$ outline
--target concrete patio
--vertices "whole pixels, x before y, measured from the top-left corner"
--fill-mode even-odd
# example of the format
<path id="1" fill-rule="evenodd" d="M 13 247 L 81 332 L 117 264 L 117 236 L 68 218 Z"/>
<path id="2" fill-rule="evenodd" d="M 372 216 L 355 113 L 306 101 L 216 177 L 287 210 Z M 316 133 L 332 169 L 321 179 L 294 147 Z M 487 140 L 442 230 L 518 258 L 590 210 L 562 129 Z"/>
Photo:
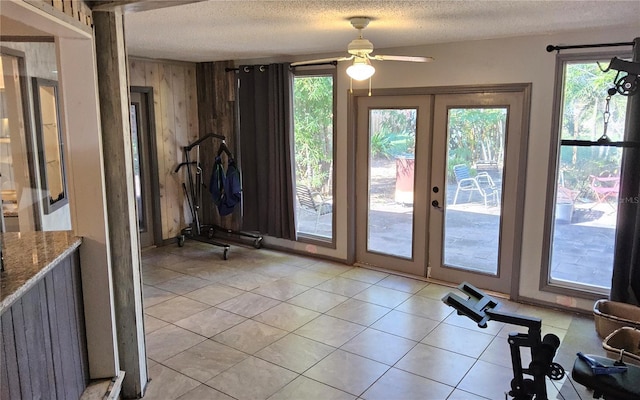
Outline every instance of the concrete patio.
<path id="1" fill-rule="evenodd" d="M 615 203 L 607 204 L 582 203 L 577 205 L 573 211 L 571 222 L 556 220 L 554 228 L 554 245 L 552 251 L 551 272 L 553 279 L 580 283 L 608 288 L 611 282 L 616 218 Z M 463 266 L 474 270 L 489 272 L 495 271 L 498 245 L 499 207 L 495 206 L 485 207 L 480 198 L 459 199 L 457 204 L 453 206 L 453 196 L 455 192 L 455 185 L 448 185 L 448 199 L 445 211 L 446 227 L 445 264 L 455 266 Z M 369 250 L 407 258 L 411 256 L 411 245 L 412 207 L 395 203 L 393 196 L 377 195 L 371 204 L 374 208 L 370 213 L 369 228 Z M 315 225 L 315 216 L 302 212 L 299 224 L 300 230 L 329 238 L 332 218 L 331 213 L 320 217 L 316 230 Z"/>

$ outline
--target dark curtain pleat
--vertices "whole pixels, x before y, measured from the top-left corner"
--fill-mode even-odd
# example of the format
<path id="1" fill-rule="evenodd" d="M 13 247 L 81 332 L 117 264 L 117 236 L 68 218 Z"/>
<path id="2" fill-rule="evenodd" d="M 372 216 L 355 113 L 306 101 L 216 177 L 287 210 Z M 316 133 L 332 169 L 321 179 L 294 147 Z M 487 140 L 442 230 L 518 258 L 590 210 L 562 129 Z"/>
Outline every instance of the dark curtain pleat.
<path id="1" fill-rule="evenodd" d="M 241 158 L 243 175 L 243 229 L 262 233 L 270 236 L 287 239 L 295 239 L 295 227 L 293 217 L 293 200 L 291 150 L 292 109 L 291 100 L 292 80 L 288 64 L 271 64 L 265 68 L 240 66 L 239 117 L 240 123 Z"/>
<path id="2" fill-rule="evenodd" d="M 242 173 L 242 177 L 243 191 L 242 195 L 243 201 L 243 229 L 251 231 L 259 231 L 258 220 L 259 213 L 257 200 L 258 196 L 258 174 L 259 170 L 256 158 L 257 146 L 255 145 L 257 133 L 256 129 L 254 96 L 255 78 L 254 74 L 246 72 L 240 67 L 239 74 L 240 83 L 238 92 L 239 116 L 240 166 Z"/>
<path id="3" fill-rule="evenodd" d="M 639 305 L 640 297 L 640 159 L 640 148 L 625 148 L 622 155 L 621 180 L 618 210 L 613 272 L 610 300 Z M 625 141 L 640 142 L 640 94 L 628 97 L 627 114 L 625 132 Z M 635 38 L 633 62 L 640 62 L 640 38 Z"/>

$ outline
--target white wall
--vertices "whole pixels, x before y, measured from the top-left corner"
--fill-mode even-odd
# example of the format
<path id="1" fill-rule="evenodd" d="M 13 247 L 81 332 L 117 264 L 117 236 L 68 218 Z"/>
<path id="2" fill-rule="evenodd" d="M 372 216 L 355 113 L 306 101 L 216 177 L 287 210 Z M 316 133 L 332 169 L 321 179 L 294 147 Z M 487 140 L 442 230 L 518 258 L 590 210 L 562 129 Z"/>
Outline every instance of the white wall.
<path id="1" fill-rule="evenodd" d="M 623 42 L 629 42 L 640 35 L 640 29 L 592 30 L 577 33 L 484 40 L 391 49 L 377 49 L 375 53 L 382 54 L 420 55 L 435 57 L 435 62 L 425 64 L 393 62 L 375 62 L 376 71 L 372 83 L 374 95 L 376 88 L 396 88 L 515 83 L 532 83 L 532 89 L 530 131 L 529 135 L 524 228 L 519 296 L 549 303 L 555 303 L 590 311 L 593 301 L 569 298 L 540 291 L 538 286 L 541 272 L 545 207 L 544 198 L 547 188 L 555 66 L 555 53 L 547 53 L 546 46 L 550 44 L 559 45 Z M 266 242 L 289 248 L 343 259 L 347 259 L 347 176 L 339 172 L 336 176 L 336 201 L 337 246 L 335 250 L 286 241 L 267 238 Z M 337 132 L 335 170 L 344 172 L 348 161 L 347 147 L 347 92 L 350 84 L 345 72 L 347 62 L 338 66 Z M 246 60 L 242 63 L 276 62 L 285 60 Z M 367 82 L 354 82 L 354 89 L 366 89 Z M 317 57 L 314 57 L 297 57 L 297 61 Z M 619 49 L 628 51 L 629 47 Z"/>

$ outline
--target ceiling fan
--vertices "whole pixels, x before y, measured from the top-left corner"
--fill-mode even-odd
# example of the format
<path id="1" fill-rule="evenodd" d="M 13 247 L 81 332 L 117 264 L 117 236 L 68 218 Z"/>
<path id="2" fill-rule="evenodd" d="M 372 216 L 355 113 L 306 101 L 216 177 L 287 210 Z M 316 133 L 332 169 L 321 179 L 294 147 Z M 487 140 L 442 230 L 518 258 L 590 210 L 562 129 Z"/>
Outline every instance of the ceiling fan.
<path id="1" fill-rule="evenodd" d="M 371 42 L 363 37 L 362 30 L 367 27 L 371 19 L 368 17 L 354 17 L 349 20 L 351 24 L 359 33 L 358 38 L 351 41 L 348 46 L 348 50 L 349 56 L 328 58 L 296 62 L 292 63 L 291 66 L 301 66 L 315 64 L 345 61 L 349 61 L 353 60 L 353 64 L 347 68 L 347 73 L 353 80 L 364 80 L 368 79 L 375 73 L 375 69 L 371 64 L 371 60 L 382 61 L 397 61 L 420 62 L 426 62 L 433 61 L 432 57 L 412 56 L 386 55 L 373 55 L 374 46 Z"/>

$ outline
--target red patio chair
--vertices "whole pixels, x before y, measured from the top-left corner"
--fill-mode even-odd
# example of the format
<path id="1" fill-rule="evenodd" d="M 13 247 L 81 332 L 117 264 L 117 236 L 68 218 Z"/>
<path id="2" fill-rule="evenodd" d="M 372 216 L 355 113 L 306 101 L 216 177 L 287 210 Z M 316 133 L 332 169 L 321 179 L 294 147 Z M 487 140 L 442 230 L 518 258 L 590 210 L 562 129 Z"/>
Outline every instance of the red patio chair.
<path id="1" fill-rule="evenodd" d="M 608 203 L 609 199 L 613 199 L 617 198 L 619 191 L 619 176 L 601 176 L 589 175 L 590 189 L 595 193 L 597 205 L 598 204 L 606 202 Z"/>

